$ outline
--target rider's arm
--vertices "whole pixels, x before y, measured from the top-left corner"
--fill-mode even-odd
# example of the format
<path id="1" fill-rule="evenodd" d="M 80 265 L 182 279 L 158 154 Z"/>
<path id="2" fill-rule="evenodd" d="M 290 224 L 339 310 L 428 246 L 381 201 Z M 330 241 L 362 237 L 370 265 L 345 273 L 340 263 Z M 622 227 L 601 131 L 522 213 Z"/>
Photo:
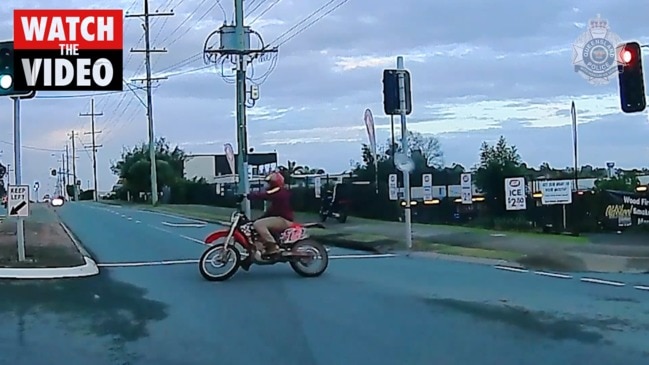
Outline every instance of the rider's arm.
<path id="1" fill-rule="evenodd" d="M 281 189 L 277 187 L 272 189 L 264 191 L 254 192 L 250 192 L 247 196 L 249 200 L 269 200 L 273 198 L 273 194 L 277 193 L 277 192 Z"/>

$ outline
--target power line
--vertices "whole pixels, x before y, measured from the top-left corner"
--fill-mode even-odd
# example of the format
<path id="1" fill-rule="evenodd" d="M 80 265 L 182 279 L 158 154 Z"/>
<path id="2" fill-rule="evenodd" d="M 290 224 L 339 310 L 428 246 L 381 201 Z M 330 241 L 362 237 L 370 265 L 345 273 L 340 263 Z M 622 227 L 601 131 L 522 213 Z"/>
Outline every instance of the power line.
<path id="1" fill-rule="evenodd" d="M 218 5 L 220 4 L 220 0 L 217 0 L 217 2 L 210 6 L 201 16 L 201 17 L 196 20 L 196 23 L 198 23 L 204 19 L 210 12 L 212 10 Z M 168 46 L 171 46 L 183 37 L 191 30 L 193 29 L 192 27 L 188 27 L 185 31 L 178 36 L 176 38 L 169 42 Z"/>
<path id="2" fill-rule="evenodd" d="M 314 19 L 305 26 L 299 29 L 293 34 L 289 36 L 274 46 L 278 47 L 286 43 L 312 26 L 316 23 L 324 18 L 348 2 L 350 0 L 342 0 L 342 1 L 321 15 Z M 272 44 L 285 37 L 292 31 L 299 27 L 301 25 L 305 23 L 310 19 L 314 17 L 321 11 L 327 7 L 332 4 L 338 0 L 329 0 L 329 1 L 306 17 L 273 40 L 268 44 Z"/>
<path id="3" fill-rule="evenodd" d="M 281 1 L 282 0 L 274 0 L 274 2 L 269 5 L 271 6 L 268 7 L 255 17 L 249 24 L 250 25 L 252 25 L 259 19 L 269 11 Z"/>
<path id="4" fill-rule="evenodd" d="M 250 4 L 251 8 L 251 9 L 248 14 L 249 15 L 251 15 L 253 13 L 263 5 L 267 0 L 262 0 L 255 6 L 253 8 L 253 5 L 255 5 L 254 2 Z"/>
<path id="5" fill-rule="evenodd" d="M 111 91 L 91 93 L 81 94 L 58 95 L 36 95 L 35 98 L 40 99 L 64 99 L 83 98 L 101 96 L 108 95 L 121 94 L 127 91 L 123 90 L 121 91 Z"/>
<path id="6" fill-rule="evenodd" d="M 64 150 L 62 149 L 52 149 L 37 147 L 25 145 L 21 145 L 21 148 L 26 149 L 43 152 L 61 152 Z M 5 145 L 13 146 L 13 143 L 8 141 L 2 140 L 0 140 L 0 143 L 7 144 Z"/>
<path id="7" fill-rule="evenodd" d="M 168 35 L 162 40 L 161 39 L 161 43 L 165 42 L 170 38 L 188 21 L 192 18 L 192 17 L 200 8 L 207 0 L 202 0 L 196 7 L 193 11 L 188 14 Z"/>

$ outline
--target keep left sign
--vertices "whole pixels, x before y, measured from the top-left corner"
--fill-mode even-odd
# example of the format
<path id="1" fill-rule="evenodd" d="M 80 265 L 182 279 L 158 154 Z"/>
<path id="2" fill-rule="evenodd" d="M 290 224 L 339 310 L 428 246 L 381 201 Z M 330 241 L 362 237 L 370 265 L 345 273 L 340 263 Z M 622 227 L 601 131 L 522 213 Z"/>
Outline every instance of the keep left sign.
<path id="1" fill-rule="evenodd" d="M 16 90 L 57 91 L 121 91 L 123 87 L 123 10 L 94 9 L 92 10 L 68 9 L 46 10 L 42 9 L 14 9 L 14 81 Z"/>

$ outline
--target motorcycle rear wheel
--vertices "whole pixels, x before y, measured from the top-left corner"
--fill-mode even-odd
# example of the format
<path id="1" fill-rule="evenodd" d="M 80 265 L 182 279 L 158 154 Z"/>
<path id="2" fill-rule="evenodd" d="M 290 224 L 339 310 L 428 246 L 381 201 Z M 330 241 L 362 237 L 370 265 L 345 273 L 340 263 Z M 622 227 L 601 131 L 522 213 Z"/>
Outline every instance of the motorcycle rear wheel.
<path id="1" fill-rule="evenodd" d="M 300 255 L 302 250 L 310 251 L 317 254 L 320 258 L 321 262 L 319 267 L 315 270 L 312 271 L 308 269 L 307 264 L 304 264 L 304 258 L 296 257 L 292 258 L 290 262 L 291 268 L 299 275 L 303 277 L 317 277 L 323 274 L 327 270 L 329 262 L 329 257 L 325 246 L 318 242 L 313 240 L 308 239 L 296 243 L 291 250 L 296 256 Z"/>
<path id="2" fill-rule="evenodd" d="M 217 251 L 225 249 L 223 244 L 217 244 L 208 248 L 202 255 L 199 261 L 199 270 L 204 279 L 211 281 L 224 281 L 232 277 L 238 270 L 241 264 L 241 255 L 234 245 L 229 245 L 226 250 L 227 250 L 224 254 L 229 258 L 233 258 L 235 262 L 232 268 L 220 275 L 214 275 L 208 272 L 205 265 L 209 265 L 211 260 L 207 260 L 209 256 Z"/>

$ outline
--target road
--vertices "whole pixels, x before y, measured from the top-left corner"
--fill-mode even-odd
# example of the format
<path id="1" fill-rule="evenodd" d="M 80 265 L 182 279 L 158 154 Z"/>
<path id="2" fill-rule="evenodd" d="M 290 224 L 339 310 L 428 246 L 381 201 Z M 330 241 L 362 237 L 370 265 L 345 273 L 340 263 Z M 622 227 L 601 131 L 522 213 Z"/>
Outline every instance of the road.
<path id="1" fill-rule="evenodd" d="M 209 283 L 200 277 L 196 264 L 158 265 L 139 267 L 102 267 L 99 277 L 34 283 L 0 282 L 3 299 L 0 303 L 0 364 L 26 365 L 101 364 L 189 365 L 194 364 L 335 365 L 497 364 L 501 365 L 570 364 L 646 364 L 649 359 L 649 293 L 629 286 L 617 287 L 497 270 L 490 266 L 419 258 L 395 257 L 332 260 L 328 273 L 317 279 L 301 279 L 286 266 L 254 267 L 249 273 L 241 272 L 226 283 Z M 198 242 L 216 226 L 174 227 L 176 223 L 193 223 L 183 219 L 128 208 L 71 202 L 59 210 L 61 216 L 100 264 L 149 261 L 196 259 L 204 249 Z M 637 283 L 649 282 L 644 276 L 613 275 L 600 278 Z M 338 258 L 350 254 L 345 250 L 331 250 Z"/>

